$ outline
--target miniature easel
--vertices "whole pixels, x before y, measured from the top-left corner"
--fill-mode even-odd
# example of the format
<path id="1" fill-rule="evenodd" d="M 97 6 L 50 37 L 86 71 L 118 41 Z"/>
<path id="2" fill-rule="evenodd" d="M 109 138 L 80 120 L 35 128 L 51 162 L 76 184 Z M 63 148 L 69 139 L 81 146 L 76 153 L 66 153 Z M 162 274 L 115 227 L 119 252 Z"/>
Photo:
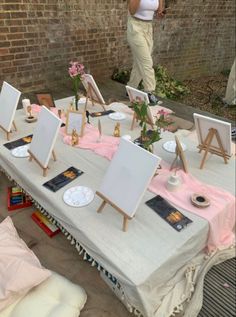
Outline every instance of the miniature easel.
<path id="1" fill-rule="evenodd" d="M 103 208 L 104 208 L 106 204 L 108 204 L 110 205 L 120 213 L 123 215 L 123 230 L 125 233 L 128 229 L 128 220 L 133 219 L 130 217 L 121 209 L 108 199 L 102 194 L 100 192 L 96 191 L 96 193 L 99 197 L 103 199 L 103 201 L 97 211 L 99 213 L 101 213 Z"/>
<path id="2" fill-rule="evenodd" d="M 176 147 L 175 150 L 176 156 L 172 164 L 171 165 L 170 170 L 172 170 L 177 167 L 177 163 L 179 158 L 182 164 L 183 169 L 185 173 L 188 173 L 188 168 L 186 160 L 183 149 L 179 140 L 177 136 L 175 136 Z"/>
<path id="3" fill-rule="evenodd" d="M 87 110 L 87 106 L 89 98 L 91 101 L 93 106 L 94 106 L 94 102 L 96 102 L 100 105 L 101 105 L 104 111 L 106 110 L 103 103 L 100 98 L 99 96 L 92 85 L 91 84 L 89 81 L 87 84 L 88 87 L 86 93 L 86 97 L 85 110 Z M 95 95 L 97 99 L 95 101 L 93 97 L 93 96 Z"/>
<path id="4" fill-rule="evenodd" d="M 134 125 L 136 121 L 137 123 L 139 119 L 140 120 L 134 110 L 133 117 L 131 125 L 131 130 L 135 129 L 134 128 Z M 146 122 L 147 124 L 151 125 L 152 129 L 154 129 L 154 125 L 152 121 L 151 121 L 149 117 L 147 117 Z M 134 99 L 130 91 L 129 93 L 131 101 L 132 99 L 131 104 L 132 107 L 132 101 L 136 100 Z"/>
<path id="5" fill-rule="evenodd" d="M 135 120 L 137 123 L 139 119 L 136 113 L 134 112 L 131 126 L 131 130 L 135 129 L 134 128 Z M 151 126 L 153 130 L 154 126 L 150 119 L 148 118 L 147 117 L 146 122 L 147 124 L 151 125 Z"/>
<path id="6" fill-rule="evenodd" d="M 228 162 L 227 160 L 231 157 L 230 156 L 226 154 L 225 150 L 224 150 L 220 136 L 217 129 L 211 128 L 207 131 L 209 131 L 205 139 L 202 143 L 203 144 L 199 144 L 198 148 L 200 149 L 199 152 L 200 154 L 203 149 L 205 152 L 200 165 L 200 169 L 202 169 L 204 165 L 208 152 L 215 154 L 219 156 L 223 157 L 225 164 L 229 163 Z M 212 145 L 212 143 L 214 136 L 216 139 L 219 147 Z M 202 141 L 202 136 L 201 134 L 200 136 L 200 137 Z M 201 133 L 201 131 L 200 129 L 200 135 Z"/>
<path id="7" fill-rule="evenodd" d="M 10 134 L 12 131 L 13 130 L 8 131 L 3 127 L 0 125 L 0 127 L 6 134 L 7 140 L 10 141 Z M 15 131 L 17 131 L 16 125 L 14 121 L 13 120 L 12 124 L 14 128 Z"/>
<path id="8" fill-rule="evenodd" d="M 45 177 L 47 173 L 48 168 L 49 169 L 48 165 L 47 167 L 44 167 L 30 150 L 28 150 L 29 154 L 30 154 L 29 161 L 32 161 L 34 159 L 39 166 L 43 169 L 43 176 Z M 52 150 L 52 156 L 54 161 L 56 161 L 56 157 L 55 152 L 56 151 Z"/>

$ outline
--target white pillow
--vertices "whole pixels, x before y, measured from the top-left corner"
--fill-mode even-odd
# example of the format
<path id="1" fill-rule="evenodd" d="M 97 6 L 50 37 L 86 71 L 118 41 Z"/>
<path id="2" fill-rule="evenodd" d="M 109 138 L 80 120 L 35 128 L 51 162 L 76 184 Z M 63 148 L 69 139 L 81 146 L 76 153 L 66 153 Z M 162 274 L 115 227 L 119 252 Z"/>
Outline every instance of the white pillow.
<path id="1" fill-rule="evenodd" d="M 30 289 L 39 284 L 50 276 L 51 272 L 43 268 L 35 255 L 27 246 L 23 240 L 19 237 L 12 221 L 10 217 L 7 217 L 4 221 L 0 223 L 0 311 L 27 293 Z"/>
<path id="2" fill-rule="evenodd" d="M 1 317 L 70 317 L 79 317 L 80 313 L 86 302 L 87 296 L 84 290 L 79 286 L 74 284 L 70 281 L 62 276 L 59 275 L 52 271 L 52 275 L 46 280 L 39 285 L 31 290 L 22 298 L 18 301 L 9 306 L 0 313 Z"/>

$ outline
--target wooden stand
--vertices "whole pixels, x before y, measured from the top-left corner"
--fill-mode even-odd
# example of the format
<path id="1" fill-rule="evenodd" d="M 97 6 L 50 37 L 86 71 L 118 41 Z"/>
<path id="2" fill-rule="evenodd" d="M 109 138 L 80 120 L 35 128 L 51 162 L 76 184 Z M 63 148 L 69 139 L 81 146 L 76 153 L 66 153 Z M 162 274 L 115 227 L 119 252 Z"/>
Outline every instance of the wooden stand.
<path id="1" fill-rule="evenodd" d="M 200 149 L 199 152 L 200 153 L 204 150 L 205 152 L 200 165 L 200 169 L 202 169 L 205 163 L 208 152 L 215 154 L 219 156 L 223 157 L 225 164 L 227 164 L 230 157 L 231 156 L 227 155 L 223 147 L 221 139 L 219 134 L 217 130 L 213 128 L 210 128 L 208 133 L 205 139 L 202 144 L 199 144 L 198 148 Z M 218 147 L 213 145 L 212 146 L 212 142 L 214 137 L 216 138 L 218 145 Z"/>
<path id="2" fill-rule="evenodd" d="M 96 191 L 96 194 L 103 199 L 103 201 L 97 211 L 99 213 L 101 213 L 103 209 L 107 203 L 110 205 L 120 213 L 123 215 L 123 230 L 125 233 L 128 229 L 128 220 L 133 219 L 130 217 L 122 210 L 112 202 L 108 199 L 102 194 L 100 192 Z"/>
<path id="3" fill-rule="evenodd" d="M 135 129 L 134 128 L 134 125 L 136 121 L 137 123 L 139 119 L 140 120 L 135 112 L 134 112 L 132 121 L 131 126 L 131 130 Z M 152 128 L 153 130 L 154 128 L 154 126 L 150 119 L 147 118 L 146 123 L 150 125 Z"/>
<path id="4" fill-rule="evenodd" d="M 34 159 L 39 166 L 43 169 L 43 176 L 45 177 L 47 173 L 47 171 L 49 168 L 48 166 L 46 167 L 43 166 L 38 160 L 31 152 L 32 151 L 28 150 L 29 154 L 30 154 L 29 161 L 32 161 Z M 53 149 L 52 154 L 53 160 L 56 161 L 56 157 L 55 152 Z"/>
<path id="5" fill-rule="evenodd" d="M 179 158 L 182 164 L 183 169 L 185 173 L 188 173 L 188 168 L 184 153 L 180 142 L 177 136 L 175 136 L 176 148 L 175 150 L 176 156 L 172 164 L 171 165 L 170 170 L 173 170 L 178 165 L 177 162 Z"/>
<path id="6" fill-rule="evenodd" d="M 101 101 L 99 96 L 91 84 L 91 83 L 87 82 L 88 88 L 86 93 L 86 97 L 85 110 L 87 110 L 88 100 L 90 99 L 92 103 L 93 107 L 94 106 L 94 102 L 97 102 L 102 107 L 104 111 L 106 110 L 102 101 Z M 93 98 L 94 94 L 96 97 L 96 99 Z"/>
<path id="7" fill-rule="evenodd" d="M 0 125 L 0 127 L 6 134 L 7 140 L 10 141 L 10 134 L 12 131 L 13 130 L 8 131 L 3 127 Z M 13 120 L 12 124 L 14 128 L 15 131 L 17 131 L 16 125 L 14 121 Z"/>
<path id="8" fill-rule="evenodd" d="M 134 128 L 134 125 L 136 121 L 137 123 L 140 119 L 135 112 L 135 110 L 133 116 L 133 117 L 131 125 L 131 130 L 135 129 Z M 146 123 L 150 125 L 151 125 L 152 129 L 154 128 L 154 123 L 148 118 L 147 117 Z M 132 101 L 135 101 L 135 99 L 131 93 L 130 91 L 129 94 L 131 102 L 130 102 L 132 106 Z M 148 108 L 148 105 L 147 106 Z"/>

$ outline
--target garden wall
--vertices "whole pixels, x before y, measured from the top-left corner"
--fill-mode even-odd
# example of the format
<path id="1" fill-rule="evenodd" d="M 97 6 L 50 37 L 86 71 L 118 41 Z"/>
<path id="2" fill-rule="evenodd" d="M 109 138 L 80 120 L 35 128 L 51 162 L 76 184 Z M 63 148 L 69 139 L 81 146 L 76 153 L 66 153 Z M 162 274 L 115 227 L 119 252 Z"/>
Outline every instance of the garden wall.
<path id="1" fill-rule="evenodd" d="M 126 40 L 126 29 L 127 1 L 120 0 L 1 0 L 0 9 L 0 85 L 4 79 L 24 92 L 30 91 L 50 89 L 61 84 L 67 84 L 67 67 L 70 60 L 75 58 L 84 63 L 88 70 L 98 79 L 111 76 L 114 68 L 131 67 L 131 57 Z M 166 0 L 168 8 L 168 13 L 163 21 L 156 21 L 154 27 L 155 36 L 154 61 L 166 66 L 171 74 L 180 79 L 196 77 L 205 74 L 212 74 L 230 68 L 235 54 L 235 0 Z"/>

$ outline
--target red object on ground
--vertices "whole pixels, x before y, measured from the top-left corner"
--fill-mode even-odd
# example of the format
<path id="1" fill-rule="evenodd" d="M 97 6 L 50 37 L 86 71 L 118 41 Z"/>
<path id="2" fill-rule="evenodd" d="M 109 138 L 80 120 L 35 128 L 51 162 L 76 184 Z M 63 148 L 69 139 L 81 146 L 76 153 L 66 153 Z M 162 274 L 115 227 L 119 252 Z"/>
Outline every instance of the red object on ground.
<path id="1" fill-rule="evenodd" d="M 25 208 L 31 206 L 32 206 L 32 202 L 30 198 L 25 194 L 21 191 L 18 191 L 12 192 L 13 188 L 17 188 L 13 186 L 14 187 L 8 187 L 7 200 L 7 205 L 8 211 L 13 211 L 18 209 Z M 14 197 L 21 197 L 21 201 L 18 203 L 12 203 L 12 199 L 16 198 Z"/>

